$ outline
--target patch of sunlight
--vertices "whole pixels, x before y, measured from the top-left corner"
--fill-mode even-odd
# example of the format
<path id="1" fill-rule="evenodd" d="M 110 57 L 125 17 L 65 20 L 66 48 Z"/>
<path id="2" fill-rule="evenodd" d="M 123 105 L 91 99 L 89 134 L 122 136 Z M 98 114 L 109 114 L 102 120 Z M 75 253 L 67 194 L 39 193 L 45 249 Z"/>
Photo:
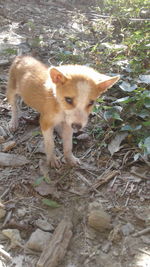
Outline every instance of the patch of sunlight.
<path id="1" fill-rule="evenodd" d="M 143 249 L 139 251 L 141 252 L 137 255 L 136 260 L 136 266 L 139 267 L 150 267 L 150 249 L 149 251 L 145 250 L 144 251 Z"/>
<path id="2" fill-rule="evenodd" d="M 12 24 L 5 27 L 1 30 L 0 35 L 0 51 L 1 49 L 5 49 L 7 48 L 11 45 L 18 45 L 24 40 L 26 39 L 24 38 L 20 35 L 16 33 L 17 28 L 19 27 L 19 23 L 12 23 Z"/>
<path id="3" fill-rule="evenodd" d="M 3 262 L 0 258 L 0 267 L 7 267 L 7 266 L 4 262 L 4 260 Z"/>

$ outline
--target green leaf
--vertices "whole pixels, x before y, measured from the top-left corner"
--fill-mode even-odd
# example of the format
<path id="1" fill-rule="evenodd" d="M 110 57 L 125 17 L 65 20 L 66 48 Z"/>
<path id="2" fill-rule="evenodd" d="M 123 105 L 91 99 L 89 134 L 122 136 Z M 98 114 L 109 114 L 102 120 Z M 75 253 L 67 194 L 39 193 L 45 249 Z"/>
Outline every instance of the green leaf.
<path id="1" fill-rule="evenodd" d="M 118 120 L 123 121 L 120 116 L 119 113 L 115 112 L 113 114 L 113 119 L 114 119 Z"/>
<path id="2" fill-rule="evenodd" d="M 56 202 L 48 199 L 44 199 L 43 198 L 42 203 L 48 206 L 54 208 L 56 208 L 61 207 L 59 206 L 61 205 Z"/>
<path id="3" fill-rule="evenodd" d="M 150 116 L 150 112 L 148 110 L 145 109 L 141 110 L 138 114 L 138 116 L 144 119 L 145 118 Z"/>
<path id="4" fill-rule="evenodd" d="M 98 113 L 101 109 L 100 105 L 95 105 L 93 108 L 93 112 L 96 113 Z"/>
<path id="5" fill-rule="evenodd" d="M 144 106 L 148 108 L 150 107 L 150 98 L 146 98 L 144 101 Z"/>
<path id="6" fill-rule="evenodd" d="M 144 140 L 144 146 L 146 150 L 146 154 L 150 154 L 150 136 L 148 137 Z"/>
<path id="7" fill-rule="evenodd" d="M 138 125 L 135 127 L 133 127 L 129 125 L 124 125 L 123 127 L 122 125 L 121 131 L 130 131 L 131 132 L 139 130 L 142 128 L 142 125 Z"/>
<path id="8" fill-rule="evenodd" d="M 99 103 L 103 103 L 105 101 L 101 98 L 99 98 L 95 101 Z"/>
<path id="9" fill-rule="evenodd" d="M 112 103 L 121 103 L 125 104 L 131 102 L 132 100 L 132 98 L 128 96 L 126 97 L 125 97 L 118 99 Z"/>
<path id="10" fill-rule="evenodd" d="M 137 85 L 135 84 L 131 86 L 128 82 L 124 82 L 124 81 L 118 86 L 124 91 L 131 92 L 135 90 L 136 88 L 137 90 Z"/>
<path id="11" fill-rule="evenodd" d="M 41 183 L 44 179 L 43 175 L 42 177 L 37 178 L 34 183 L 34 186 L 37 186 L 41 184 Z"/>
<path id="12" fill-rule="evenodd" d="M 104 119 L 107 120 L 113 119 L 116 120 L 121 120 L 122 122 L 122 120 L 119 113 L 114 110 L 110 109 L 110 110 L 104 112 Z"/>
<path id="13" fill-rule="evenodd" d="M 144 126 L 150 126 L 150 121 L 146 121 L 142 123 Z"/>
<path id="14" fill-rule="evenodd" d="M 36 136 L 41 135 L 41 131 L 33 131 L 32 134 L 34 136 Z"/>

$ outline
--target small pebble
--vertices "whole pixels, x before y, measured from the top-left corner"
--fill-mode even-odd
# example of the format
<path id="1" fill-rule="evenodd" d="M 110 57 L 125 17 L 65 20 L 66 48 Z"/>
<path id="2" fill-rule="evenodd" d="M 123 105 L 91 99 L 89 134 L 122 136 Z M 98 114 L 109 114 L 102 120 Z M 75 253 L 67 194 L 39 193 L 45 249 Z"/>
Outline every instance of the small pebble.
<path id="1" fill-rule="evenodd" d="M 89 226 L 90 226 L 95 229 L 101 231 L 103 231 L 105 229 L 111 229 L 112 227 L 110 223 L 111 219 L 110 215 L 103 210 L 104 209 L 100 209 L 98 210 L 93 210 L 93 211 L 91 210 L 88 217 L 88 222 Z"/>
<path id="2" fill-rule="evenodd" d="M 48 222 L 47 221 L 47 220 L 38 219 L 37 221 L 36 219 L 36 223 L 37 227 L 38 227 L 42 230 L 47 231 L 53 231 L 54 229 L 54 227 Z"/>
<path id="3" fill-rule="evenodd" d="M 29 239 L 26 244 L 26 247 L 30 249 L 32 249 L 36 251 L 43 251 L 43 249 L 46 244 L 50 239 L 52 235 L 53 234 L 51 234 L 47 232 L 45 232 L 39 229 L 36 230 L 36 231 L 32 233 Z"/>
<path id="4" fill-rule="evenodd" d="M 142 236 L 141 237 L 141 238 L 143 242 L 144 243 L 148 245 L 150 245 L 150 237 Z"/>
<path id="5" fill-rule="evenodd" d="M 20 246 L 21 244 L 22 239 L 21 238 L 20 233 L 18 229 L 4 229 L 3 231 L 2 229 L 2 234 L 10 239 L 11 243 L 10 247 L 13 248 L 17 247 L 15 246 Z"/>
<path id="6" fill-rule="evenodd" d="M 130 223 L 128 223 L 124 225 L 120 228 L 122 229 L 120 229 L 124 236 L 127 236 L 134 232 L 134 230 L 135 230 L 133 225 Z"/>
<path id="7" fill-rule="evenodd" d="M 108 253 L 110 250 L 112 243 L 113 242 L 107 241 L 102 245 L 102 247 L 101 248 L 104 253 Z"/>
<path id="8" fill-rule="evenodd" d="M 24 217 L 27 213 L 27 211 L 25 207 L 21 207 L 23 208 L 19 208 L 17 211 L 19 217 Z"/>

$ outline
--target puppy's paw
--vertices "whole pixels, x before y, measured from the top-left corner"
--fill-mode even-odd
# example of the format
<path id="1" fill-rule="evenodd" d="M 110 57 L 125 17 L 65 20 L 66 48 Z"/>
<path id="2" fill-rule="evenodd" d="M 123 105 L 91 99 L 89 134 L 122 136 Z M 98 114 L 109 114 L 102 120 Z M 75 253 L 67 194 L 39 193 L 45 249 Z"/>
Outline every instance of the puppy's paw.
<path id="1" fill-rule="evenodd" d="M 72 155 L 70 157 L 66 157 L 66 160 L 69 165 L 73 167 L 74 166 L 80 165 L 81 163 L 79 159 Z"/>
<path id="2" fill-rule="evenodd" d="M 49 160 L 48 161 L 48 165 L 49 165 L 53 168 L 57 168 L 57 169 L 61 167 L 62 165 L 61 161 L 60 160 L 60 159 L 55 156 L 54 156 Z"/>
<path id="3" fill-rule="evenodd" d="M 19 125 L 18 120 L 11 120 L 9 123 L 9 128 L 11 132 L 15 132 L 18 128 L 18 123 Z"/>

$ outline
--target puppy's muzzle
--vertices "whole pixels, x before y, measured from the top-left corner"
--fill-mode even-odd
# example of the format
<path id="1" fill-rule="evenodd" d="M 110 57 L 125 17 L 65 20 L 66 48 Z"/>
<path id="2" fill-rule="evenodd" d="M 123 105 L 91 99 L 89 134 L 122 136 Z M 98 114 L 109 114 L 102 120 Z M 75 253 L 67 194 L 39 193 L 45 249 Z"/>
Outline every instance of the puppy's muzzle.
<path id="1" fill-rule="evenodd" d="M 71 126 L 74 131 L 77 132 L 82 128 L 82 125 L 77 123 L 72 123 Z"/>

